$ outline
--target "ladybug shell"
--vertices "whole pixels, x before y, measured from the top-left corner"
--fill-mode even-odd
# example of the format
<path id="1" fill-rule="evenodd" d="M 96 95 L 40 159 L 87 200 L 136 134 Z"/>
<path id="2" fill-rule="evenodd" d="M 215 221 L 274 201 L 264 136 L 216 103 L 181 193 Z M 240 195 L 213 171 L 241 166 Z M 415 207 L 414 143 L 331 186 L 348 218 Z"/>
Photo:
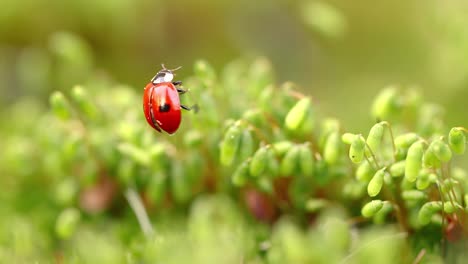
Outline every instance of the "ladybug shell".
<path id="1" fill-rule="evenodd" d="M 161 133 L 161 129 L 170 134 L 176 132 L 179 127 L 181 120 L 181 110 L 178 91 L 172 83 L 168 82 L 158 83 L 159 84 L 150 83 L 145 87 L 143 99 L 143 109 L 147 122 L 155 129 Z"/>

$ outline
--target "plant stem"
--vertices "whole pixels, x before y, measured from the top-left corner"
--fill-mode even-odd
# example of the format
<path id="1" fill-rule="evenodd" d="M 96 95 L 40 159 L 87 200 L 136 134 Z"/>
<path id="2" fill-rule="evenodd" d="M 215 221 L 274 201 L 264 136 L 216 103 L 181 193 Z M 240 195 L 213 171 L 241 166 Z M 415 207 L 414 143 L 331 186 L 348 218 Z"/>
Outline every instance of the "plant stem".
<path id="1" fill-rule="evenodd" d="M 394 138 L 393 132 L 391 126 L 389 122 L 385 121 L 384 122 L 388 128 L 390 134 L 392 145 L 393 150 L 393 154 L 394 162 L 396 161 L 396 154 L 397 154 Z"/>
<path id="2" fill-rule="evenodd" d="M 137 219 L 144 235 L 148 238 L 154 235 L 154 233 L 155 233 L 148 216 L 144 206 L 138 194 L 132 187 L 128 187 L 128 188 L 125 193 L 125 196 Z"/>
<path id="3" fill-rule="evenodd" d="M 413 264 L 419 264 L 423 258 L 426 253 L 426 250 L 425 249 L 421 249 L 421 250 L 418 254 L 414 261 L 413 260 Z"/>

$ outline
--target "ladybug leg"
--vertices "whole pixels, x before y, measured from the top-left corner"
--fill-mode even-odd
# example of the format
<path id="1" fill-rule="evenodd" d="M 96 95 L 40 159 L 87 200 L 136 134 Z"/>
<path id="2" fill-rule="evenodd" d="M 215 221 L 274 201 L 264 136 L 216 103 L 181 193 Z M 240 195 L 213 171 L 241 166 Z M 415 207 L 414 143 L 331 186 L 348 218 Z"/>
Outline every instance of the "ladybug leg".
<path id="1" fill-rule="evenodd" d="M 192 110 L 196 113 L 199 111 L 199 108 L 197 104 L 192 105 L 191 107 L 189 107 L 185 105 L 180 105 L 182 109 L 189 111 Z"/>
<path id="2" fill-rule="evenodd" d="M 182 84 L 182 81 L 175 81 L 171 83 L 175 86 L 178 86 Z"/>
<path id="3" fill-rule="evenodd" d="M 182 88 L 176 88 L 178 93 L 181 94 L 183 94 L 187 92 L 189 90 L 186 90 Z"/>

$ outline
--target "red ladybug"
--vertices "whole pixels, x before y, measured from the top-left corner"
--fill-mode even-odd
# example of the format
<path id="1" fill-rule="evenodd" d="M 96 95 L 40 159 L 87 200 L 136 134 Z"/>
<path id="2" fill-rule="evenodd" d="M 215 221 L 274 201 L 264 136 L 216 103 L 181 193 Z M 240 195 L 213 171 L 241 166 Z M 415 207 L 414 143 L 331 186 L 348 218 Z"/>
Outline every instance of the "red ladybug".
<path id="1" fill-rule="evenodd" d="M 188 91 L 181 88 L 182 81 L 176 81 L 172 82 L 174 76 L 173 72 L 181 67 L 171 70 L 167 69 L 162 65 L 163 69 L 158 72 L 144 89 L 143 104 L 143 110 L 147 121 L 153 128 L 159 132 L 162 130 L 170 134 L 175 133 L 179 127 L 181 120 L 181 108 L 187 110 L 193 110 L 197 111 L 198 107 L 196 105 L 189 107 L 180 104 L 179 93 L 180 95 Z"/>

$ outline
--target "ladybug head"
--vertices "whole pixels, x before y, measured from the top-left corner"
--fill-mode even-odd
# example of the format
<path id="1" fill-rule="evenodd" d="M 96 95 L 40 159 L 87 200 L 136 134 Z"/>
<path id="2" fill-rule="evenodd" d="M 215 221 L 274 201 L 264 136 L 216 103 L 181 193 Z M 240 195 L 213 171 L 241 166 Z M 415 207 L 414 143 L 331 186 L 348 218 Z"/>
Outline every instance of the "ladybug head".
<path id="1" fill-rule="evenodd" d="M 154 85 L 155 84 L 166 82 L 171 82 L 173 79 L 175 74 L 172 72 L 181 68 L 182 67 L 178 67 L 174 69 L 169 69 L 165 68 L 164 64 L 162 64 L 162 68 L 164 68 L 161 70 L 155 75 L 151 81 Z"/>
<path id="2" fill-rule="evenodd" d="M 156 74 L 151 81 L 154 85 L 155 84 L 166 82 L 171 82 L 173 79 L 174 75 L 171 70 L 163 69 Z"/>

